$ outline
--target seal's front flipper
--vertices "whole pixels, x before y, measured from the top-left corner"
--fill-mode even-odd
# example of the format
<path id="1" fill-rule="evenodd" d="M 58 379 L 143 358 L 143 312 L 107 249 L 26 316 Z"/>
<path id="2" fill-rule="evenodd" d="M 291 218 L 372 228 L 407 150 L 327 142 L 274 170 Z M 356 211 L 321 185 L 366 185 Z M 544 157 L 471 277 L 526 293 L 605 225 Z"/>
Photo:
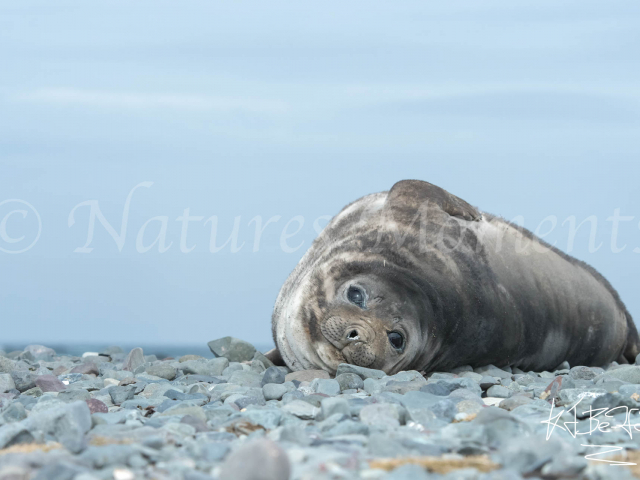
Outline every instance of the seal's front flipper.
<path id="1" fill-rule="evenodd" d="M 286 365 L 278 349 L 274 348 L 263 354 L 276 366 L 286 366 Z"/>
<path id="2" fill-rule="evenodd" d="M 409 206 L 416 211 L 424 207 L 428 207 L 431 202 L 439 207 L 444 211 L 451 216 L 470 221 L 479 221 L 482 217 L 481 212 L 460 198 L 433 184 L 418 180 L 404 180 L 395 183 L 387 195 L 386 205 L 391 207 L 400 206 L 403 208 Z"/>

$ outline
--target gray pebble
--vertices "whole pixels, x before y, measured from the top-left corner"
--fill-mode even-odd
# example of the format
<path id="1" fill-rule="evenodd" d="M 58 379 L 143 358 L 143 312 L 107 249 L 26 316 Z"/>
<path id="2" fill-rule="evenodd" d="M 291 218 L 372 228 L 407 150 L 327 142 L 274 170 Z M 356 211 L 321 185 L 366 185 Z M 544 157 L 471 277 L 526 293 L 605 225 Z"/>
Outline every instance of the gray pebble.
<path id="1" fill-rule="evenodd" d="M 271 384 L 281 384 L 285 382 L 285 375 L 283 371 L 278 367 L 272 366 L 267 368 L 262 378 L 262 385 Z"/>
<path id="2" fill-rule="evenodd" d="M 256 352 L 256 350 L 254 346 L 247 342 L 233 337 L 226 337 L 211 341 L 207 344 L 212 352 L 216 357 L 225 357 L 231 362 L 242 362 L 252 360 Z"/>

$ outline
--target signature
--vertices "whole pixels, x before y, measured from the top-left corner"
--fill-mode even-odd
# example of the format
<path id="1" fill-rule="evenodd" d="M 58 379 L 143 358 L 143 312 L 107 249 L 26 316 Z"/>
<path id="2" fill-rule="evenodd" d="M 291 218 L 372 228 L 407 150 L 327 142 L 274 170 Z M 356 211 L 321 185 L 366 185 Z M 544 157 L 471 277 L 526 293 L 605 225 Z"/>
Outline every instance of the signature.
<path id="1" fill-rule="evenodd" d="M 630 408 L 626 406 L 621 406 L 610 408 L 598 408 L 594 409 L 589 404 L 589 409 L 581 412 L 580 419 L 588 418 L 588 429 L 585 422 L 578 421 L 578 407 L 584 397 L 597 398 L 599 394 L 585 391 L 569 409 L 557 409 L 552 401 L 549 418 L 540 423 L 547 424 L 546 441 L 556 428 L 568 432 L 574 439 L 581 435 L 590 435 L 595 432 L 607 433 L 617 429 L 623 429 L 632 440 L 634 431 L 640 432 L 640 423 L 631 423 L 631 414 L 640 412 L 640 408 Z M 600 455 L 605 456 L 612 453 L 624 450 L 622 446 L 580 444 L 584 447 L 606 449 L 603 451 L 586 455 L 585 459 L 608 463 L 612 465 L 626 465 L 631 466 L 638 464 L 594 457 Z M 624 422 L 620 424 L 612 424 L 612 416 L 624 413 Z M 560 419 L 564 413 L 573 413 L 573 421 L 561 421 Z M 561 411 L 554 416 L 554 408 Z M 579 423 L 584 429 L 579 431 Z"/>

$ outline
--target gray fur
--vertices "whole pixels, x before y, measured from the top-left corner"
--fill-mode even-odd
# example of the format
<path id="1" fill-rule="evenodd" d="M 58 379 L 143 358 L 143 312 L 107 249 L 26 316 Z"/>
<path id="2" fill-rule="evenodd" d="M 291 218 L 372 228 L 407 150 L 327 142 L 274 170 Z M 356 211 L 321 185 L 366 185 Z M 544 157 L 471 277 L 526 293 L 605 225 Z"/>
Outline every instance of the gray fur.
<path id="1" fill-rule="evenodd" d="M 566 360 L 573 365 L 601 365 L 613 360 L 633 362 L 640 343 L 634 323 L 614 288 L 594 269 L 549 245 L 524 229 L 492 215 L 480 212 L 463 200 L 428 182 L 409 180 L 396 183 L 390 191 L 365 196 L 344 208 L 322 232 L 283 285 L 275 305 L 272 322 L 275 344 L 286 365 L 295 370 L 319 368 L 334 372 L 339 363 L 348 362 L 392 372 L 409 369 L 426 371 L 450 369 L 462 365 L 512 365 L 523 369 L 548 370 Z M 349 302 L 345 293 L 352 284 L 366 292 L 367 304 L 363 309 Z M 391 346 L 386 335 L 391 331 L 402 332 L 407 345 L 401 353 Z"/>

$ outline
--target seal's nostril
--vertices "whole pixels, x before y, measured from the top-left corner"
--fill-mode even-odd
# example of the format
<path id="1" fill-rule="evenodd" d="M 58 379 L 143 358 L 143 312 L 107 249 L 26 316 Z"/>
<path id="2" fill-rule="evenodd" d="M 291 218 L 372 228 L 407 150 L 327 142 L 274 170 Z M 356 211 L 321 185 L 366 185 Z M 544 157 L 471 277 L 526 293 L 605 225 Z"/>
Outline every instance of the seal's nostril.
<path id="1" fill-rule="evenodd" d="M 356 330 L 352 330 L 348 335 L 348 338 L 352 340 L 355 340 L 359 338 L 358 332 Z"/>

